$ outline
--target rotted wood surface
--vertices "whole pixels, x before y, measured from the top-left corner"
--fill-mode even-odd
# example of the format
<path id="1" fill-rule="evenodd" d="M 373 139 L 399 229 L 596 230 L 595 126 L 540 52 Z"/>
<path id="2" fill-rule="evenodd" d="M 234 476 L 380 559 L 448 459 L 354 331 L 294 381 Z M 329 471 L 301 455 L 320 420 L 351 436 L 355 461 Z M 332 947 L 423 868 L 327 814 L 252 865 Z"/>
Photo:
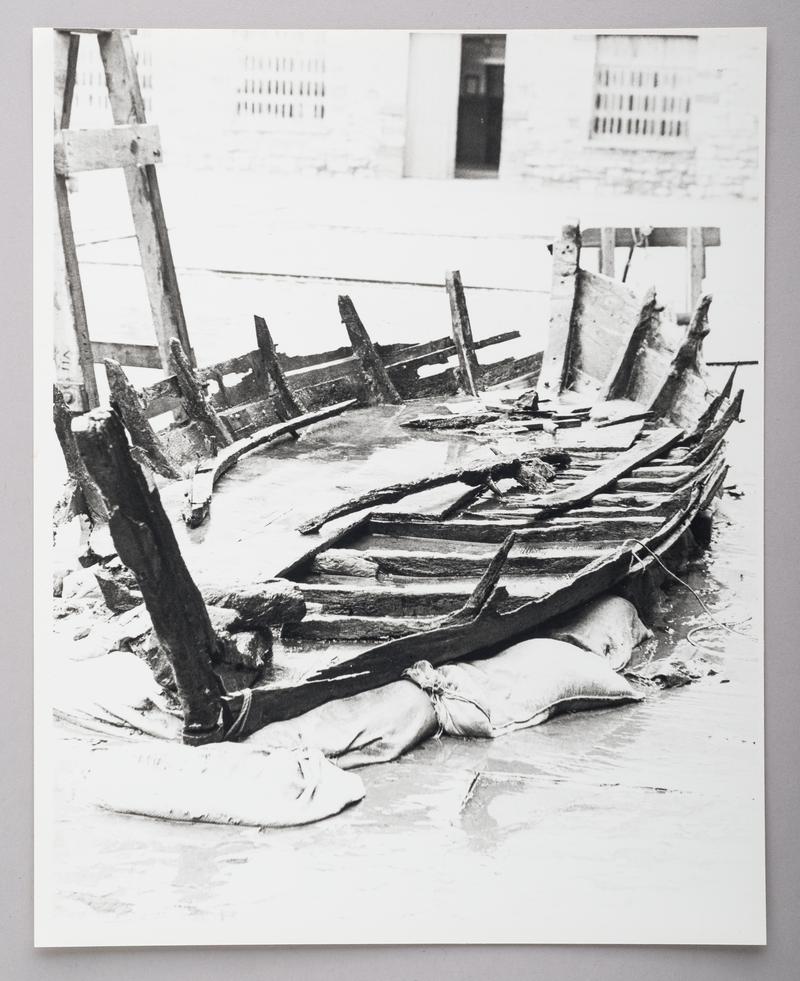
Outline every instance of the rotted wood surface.
<path id="1" fill-rule="evenodd" d="M 339 312 L 352 344 L 353 350 L 362 363 L 372 403 L 381 403 L 400 404 L 402 399 L 391 380 L 381 359 L 358 314 L 350 297 L 342 294 L 338 299 Z"/>
<path id="2" fill-rule="evenodd" d="M 181 479 L 183 475 L 167 457 L 160 440 L 146 416 L 141 398 L 118 362 L 107 358 L 104 363 L 109 387 L 111 404 L 120 414 L 134 444 L 142 449 L 153 468 L 164 477 L 171 479 Z"/>
<path id="3" fill-rule="evenodd" d="M 646 293 L 642 302 L 637 322 L 627 342 L 620 346 L 617 357 L 614 361 L 601 394 L 608 400 L 626 398 L 633 367 L 651 328 L 657 302 L 655 289 L 651 287 Z"/>
<path id="4" fill-rule="evenodd" d="M 712 299 L 711 294 L 704 294 L 698 300 L 684 337 L 673 357 L 669 369 L 647 407 L 651 409 L 656 417 L 677 420 L 693 415 L 696 421 L 705 406 L 707 388 L 700 362 L 702 344 L 709 331 L 708 322 L 708 312 Z"/>
<path id="5" fill-rule="evenodd" d="M 632 568 L 644 569 L 653 561 L 650 551 L 636 544 L 629 544 L 601 557 L 551 592 L 505 612 L 488 602 L 479 615 L 472 620 L 390 640 L 350 659 L 320 670 L 294 686 L 254 689 L 248 715 L 241 729 L 242 736 L 254 732 L 271 722 L 289 719 L 335 699 L 380 687 L 402 677 L 404 671 L 422 657 L 435 666 L 466 657 L 479 651 L 486 655 L 511 638 L 522 635 L 555 616 L 576 607 L 627 576 Z M 656 534 L 642 541 L 655 555 L 663 552 L 678 540 L 698 512 L 718 489 L 717 483 L 697 487 L 676 514 L 664 523 Z M 227 697 L 230 713 L 239 713 L 243 696 L 235 694 Z"/>
<path id="6" fill-rule="evenodd" d="M 284 420 L 297 416 L 301 416 L 306 410 L 299 397 L 290 390 L 278 358 L 270 332 L 264 318 L 256 315 L 254 319 L 259 355 L 264 369 L 274 385 L 283 415 Z"/>
<path id="7" fill-rule="evenodd" d="M 71 427 L 74 416 L 67 406 L 59 386 L 53 385 L 53 422 L 65 461 L 69 479 L 74 482 L 80 493 L 80 499 L 75 499 L 63 516 L 67 521 L 75 510 L 85 508 L 85 513 L 93 523 L 105 523 L 108 519 L 108 513 L 105 502 L 82 459 Z"/>
<path id="8" fill-rule="evenodd" d="M 480 376 L 480 366 L 477 360 L 471 326 L 461 276 L 457 269 L 446 275 L 445 285 L 448 295 L 451 313 L 452 332 L 458 358 L 463 388 L 469 394 L 476 397 L 478 393 L 477 381 Z"/>
<path id="9" fill-rule="evenodd" d="M 208 398 L 178 338 L 173 338 L 170 343 L 171 366 L 181 397 L 182 403 L 188 416 L 202 426 L 208 436 L 217 439 L 224 447 L 232 444 L 234 440 L 227 427 Z"/>
<path id="10" fill-rule="evenodd" d="M 471 486 L 479 486 L 506 478 L 513 478 L 525 486 L 541 489 L 544 482 L 552 476 L 552 468 L 535 460 L 523 461 L 518 457 L 495 460 L 485 466 L 456 469 L 406 482 L 374 489 L 349 500 L 303 522 L 298 528 L 301 533 L 306 534 L 318 531 L 324 524 L 336 518 L 364 509 L 398 501 L 405 497 L 418 492 L 451 483 L 461 482 Z M 537 474 L 540 482 L 536 480 Z"/>
<path id="11" fill-rule="evenodd" d="M 97 485 L 109 515 L 109 529 L 120 559 L 135 574 L 155 631 L 173 667 L 184 716 L 184 741 L 194 743 L 213 741 L 221 737 L 222 686 L 211 665 L 219 654 L 219 640 L 213 629 L 200 592 L 188 571 L 156 488 L 132 459 L 122 422 L 113 411 L 97 409 L 73 420 L 72 429 L 80 455 L 91 477 Z"/>

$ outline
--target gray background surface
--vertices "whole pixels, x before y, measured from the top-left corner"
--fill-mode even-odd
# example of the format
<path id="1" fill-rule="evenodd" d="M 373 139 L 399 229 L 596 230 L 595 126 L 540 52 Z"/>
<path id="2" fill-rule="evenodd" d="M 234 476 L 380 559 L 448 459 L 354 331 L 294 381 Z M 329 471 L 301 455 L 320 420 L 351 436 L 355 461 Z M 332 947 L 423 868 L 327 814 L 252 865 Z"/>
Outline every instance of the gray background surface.
<path id="1" fill-rule="evenodd" d="M 3 395 L 0 428 L 4 458 L 0 473 L 0 516 L 4 557 L 0 595 L 3 631 L 3 725 L 8 749 L 3 755 L 0 920 L 3 944 L 0 976 L 15 979 L 215 979 L 225 977 L 358 979 L 509 978 L 529 977 L 615 979 L 788 979 L 798 977 L 800 890 L 797 831 L 800 816 L 797 705 L 800 700 L 796 647 L 800 617 L 796 583 L 798 526 L 795 504 L 799 450 L 793 417 L 798 408 L 797 274 L 798 119 L 800 14 L 796 0 L 670 0 L 561 0 L 557 3 L 406 0 L 401 9 L 367 0 L 323 4 L 320 0 L 296 0 L 292 3 L 203 0 L 181 3 L 72 0 L 69 4 L 35 0 L 4 9 L 2 44 L 3 195 L 0 275 L 3 283 Z M 85 24 L 94 26 L 187 27 L 330 27 L 479 28 L 768 26 L 767 195 L 766 614 L 768 946 L 764 949 L 503 947 L 353 948 L 250 948 L 35 951 L 32 946 L 32 703 L 31 508 L 32 456 L 30 327 L 32 319 L 31 27 Z"/>

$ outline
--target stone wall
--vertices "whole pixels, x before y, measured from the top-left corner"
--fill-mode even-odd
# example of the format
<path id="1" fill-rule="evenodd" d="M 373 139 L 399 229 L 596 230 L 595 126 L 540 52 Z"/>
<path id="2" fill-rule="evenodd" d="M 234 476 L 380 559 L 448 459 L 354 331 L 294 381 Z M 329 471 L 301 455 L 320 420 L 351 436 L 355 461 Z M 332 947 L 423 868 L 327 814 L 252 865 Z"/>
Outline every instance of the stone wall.
<path id="1" fill-rule="evenodd" d="M 591 119 L 596 40 L 593 33 L 549 32 L 521 32 L 508 36 L 506 60 L 506 85 L 500 178 L 523 178 L 542 187 L 569 185 L 588 192 L 670 195 L 675 193 L 753 198 L 758 195 L 760 119 L 763 109 L 763 74 L 759 40 L 747 31 L 704 31 L 698 38 L 690 137 L 684 149 L 642 149 L 602 147 L 589 138 Z"/>

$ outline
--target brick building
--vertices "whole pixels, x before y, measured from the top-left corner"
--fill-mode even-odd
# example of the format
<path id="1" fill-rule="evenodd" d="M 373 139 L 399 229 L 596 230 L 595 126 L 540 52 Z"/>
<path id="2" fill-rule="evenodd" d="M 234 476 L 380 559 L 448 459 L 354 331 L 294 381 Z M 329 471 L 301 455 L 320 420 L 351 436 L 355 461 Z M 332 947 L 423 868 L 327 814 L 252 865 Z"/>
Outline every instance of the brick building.
<path id="1" fill-rule="evenodd" d="M 166 162 L 182 166 L 261 169 L 266 173 L 343 174 L 384 177 L 522 179 L 539 188 L 570 184 L 587 191 L 757 198 L 764 85 L 759 34 L 734 30 L 700 30 L 656 35 L 561 31 L 518 31 L 511 34 L 309 31 L 141 31 L 136 37 L 142 85 L 152 120 L 160 124 Z M 109 121 L 101 70 L 94 46 L 83 45 L 72 125 L 100 125 Z"/>

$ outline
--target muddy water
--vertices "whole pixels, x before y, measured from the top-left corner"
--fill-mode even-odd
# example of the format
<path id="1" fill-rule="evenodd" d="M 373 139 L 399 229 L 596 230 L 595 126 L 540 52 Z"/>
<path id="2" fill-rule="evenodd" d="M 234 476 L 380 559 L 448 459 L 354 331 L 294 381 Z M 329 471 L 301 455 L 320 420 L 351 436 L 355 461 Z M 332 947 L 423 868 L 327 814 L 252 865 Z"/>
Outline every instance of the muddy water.
<path id="1" fill-rule="evenodd" d="M 720 501 L 711 548 L 682 574 L 720 621 L 735 625 L 733 634 L 713 624 L 684 586 L 674 585 L 655 624 L 660 653 L 696 654 L 698 644 L 716 672 L 689 687 L 651 694 L 642 704 L 566 717 L 492 741 L 432 740 L 397 762 L 361 770 L 367 792 L 364 802 L 317 826 L 276 831 L 168 823 L 95 811 L 82 804 L 77 779 L 86 744 L 61 732 L 57 757 L 52 907 L 58 921 L 52 942 L 93 944 L 100 934 L 119 943 L 439 941 L 580 941 L 737 943 L 757 932 L 762 912 L 762 660 L 760 643 L 760 436 L 756 378 L 745 377 L 747 422 L 732 432 L 728 486 L 737 486 Z"/>

